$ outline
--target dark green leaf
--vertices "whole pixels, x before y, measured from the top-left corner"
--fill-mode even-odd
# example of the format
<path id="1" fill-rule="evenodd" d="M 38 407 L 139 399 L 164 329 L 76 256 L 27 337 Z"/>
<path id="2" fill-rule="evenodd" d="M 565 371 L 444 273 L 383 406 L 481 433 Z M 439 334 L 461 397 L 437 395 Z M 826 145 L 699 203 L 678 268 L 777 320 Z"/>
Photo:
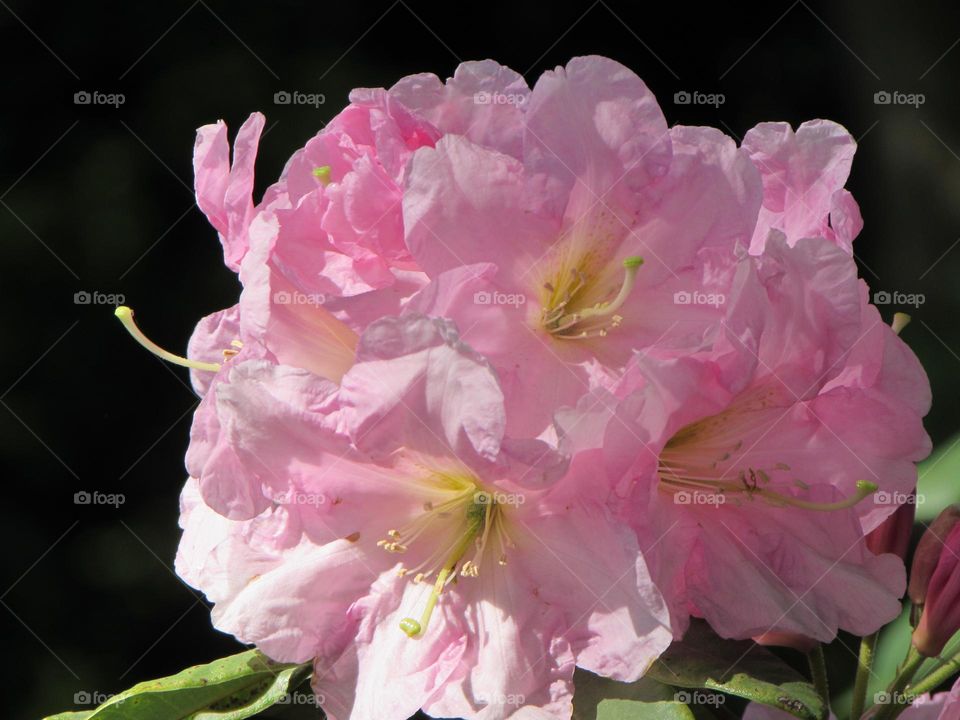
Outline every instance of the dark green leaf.
<path id="1" fill-rule="evenodd" d="M 774 655 L 750 641 L 734 641 L 721 639 L 702 621 L 693 622 L 683 641 L 674 643 L 648 671 L 647 676 L 666 684 L 689 688 L 705 688 L 731 694 L 780 709 L 805 720 L 818 720 L 827 716 L 827 711 L 812 685 L 802 676 Z"/>

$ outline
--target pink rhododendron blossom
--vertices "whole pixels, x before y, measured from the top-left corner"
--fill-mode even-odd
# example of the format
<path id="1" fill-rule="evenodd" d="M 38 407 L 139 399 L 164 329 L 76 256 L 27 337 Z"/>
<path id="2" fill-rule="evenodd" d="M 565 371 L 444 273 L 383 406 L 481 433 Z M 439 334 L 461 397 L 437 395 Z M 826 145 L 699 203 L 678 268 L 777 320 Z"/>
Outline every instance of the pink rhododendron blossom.
<path id="1" fill-rule="evenodd" d="M 528 95 L 517 76 L 493 64 L 471 65 L 444 86 L 422 75 L 390 91 L 450 130 L 432 147 L 414 153 L 402 197 L 406 240 L 414 259 L 432 282 L 410 301 L 409 310 L 454 319 L 466 340 L 494 364 L 508 397 L 508 423 L 512 431 L 534 435 L 549 425 L 553 407 L 574 403 L 587 387 L 588 366 L 595 362 L 616 372 L 626 363 L 632 351 L 653 344 L 699 345 L 706 326 L 722 315 L 713 264 L 726 261 L 737 243 L 749 244 L 763 193 L 759 173 L 731 139 L 711 128 L 669 128 L 652 94 L 633 72 L 606 58 L 584 57 L 543 75 Z M 507 98 L 466 118 L 463 112 L 469 91 L 482 97 Z M 493 122 L 503 122 L 503 132 L 490 132 Z"/>
<path id="2" fill-rule="evenodd" d="M 606 503 L 608 488 L 593 475 L 595 461 L 585 455 L 571 465 L 540 442 L 504 438 L 503 394 L 489 365 L 460 340 L 448 322 L 411 315 L 374 322 L 359 340 L 355 362 L 337 386 L 304 370 L 259 360 L 230 363 L 216 389 L 221 446 L 230 450 L 207 460 L 206 471 L 260 476 L 271 503 L 250 520 L 229 520 L 206 504 L 198 481 L 190 480 L 183 494 L 183 535 L 176 571 L 215 602 L 215 625 L 282 661 L 316 660 L 315 685 L 332 717 L 404 719 L 420 708 L 437 717 L 502 718 L 537 707 L 550 717 L 569 717 L 574 664 L 619 680 L 636 680 L 671 640 L 667 610 L 649 578 L 634 533 L 614 522 Z"/>
<path id="3" fill-rule="evenodd" d="M 900 557 L 871 554 L 863 537 L 896 508 L 895 498 L 906 498 L 916 485 L 915 463 L 930 451 L 921 420 L 930 405 L 927 379 L 915 358 L 866 301 L 867 289 L 857 281 L 852 259 L 826 239 L 806 239 L 790 247 L 780 233 L 773 234 L 760 258 L 743 257 L 732 284 L 728 312 L 710 344 L 694 354 L 655 348 L 637 355 L 624 377 L 609 392 L 618 404 L 606 401 L 594 420 L 568 432 L 570 446 L 588 447 L 602 442 L 611 474 L 621 479 L 619 493 L 632 498 L 631 520 L 647 543 L 657 541 L 648 557 L 655 579 L 670 601 L 677 631 L 683 631 L 688 615 L 704 616 L 723 637 L 745 638 L 773 631 L 794 633 L 829 642 L 840 628 L 862 635 L 872 632 L 898 615 L 906 578 Z"/>

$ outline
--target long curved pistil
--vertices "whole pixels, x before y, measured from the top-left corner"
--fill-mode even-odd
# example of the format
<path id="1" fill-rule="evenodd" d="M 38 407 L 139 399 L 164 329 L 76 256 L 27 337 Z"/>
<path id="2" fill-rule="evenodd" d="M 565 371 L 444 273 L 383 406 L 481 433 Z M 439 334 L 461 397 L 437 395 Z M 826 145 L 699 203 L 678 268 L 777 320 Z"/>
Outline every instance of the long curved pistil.
<path id="1" fill-rule="evenodd" d="M 212 372 L 218 372 L 222 366 L 218 363 L 197 361 L 176 355 L 162 348 L 146 337 L 133 320 L 134 314 L 132 309 L 126 306 L 118 306 L 115 311 L 115 315 L 135 340 L 150 352 L 164 360 L 179 366 Z"/>

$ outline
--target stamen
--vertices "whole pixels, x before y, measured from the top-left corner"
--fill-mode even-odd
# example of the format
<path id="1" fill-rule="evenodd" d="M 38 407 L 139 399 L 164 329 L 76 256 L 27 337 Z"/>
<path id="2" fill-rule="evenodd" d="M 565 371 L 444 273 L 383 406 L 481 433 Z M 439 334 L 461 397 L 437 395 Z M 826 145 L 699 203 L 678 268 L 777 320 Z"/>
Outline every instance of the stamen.
<path id="1" fill-rule="evenodd" d="M 314 168 L 312 172 L 313 176 L 317 178 L 324 186 L 328 185 L 331 181 L 331 166 L 325 165 Z"/>
<path id="2" fill-rule="evenodd" d="M 893 332 L 898 335 L 908 325 L 911 320 L 911 316 L 905 313 L 897 312 L 894 315 L 891 325 Z"/>
<path id="3" fill-rule="evenodd" d="M 116 316 L 135 340 L 150 352 L 171 363 L 184 367 L 213 372 L 218 372 L 222 366 L 218 363 L 206 362 L 191 360 L 174 354 L 158 346 L 146 337 L 134 322 L 132 309 L 126 306 L 118 306 L 115 311 Z"/>
<path id="4" fill-rule="evenodd" d="M 480 512 L 482 512 L 481 521 L 483 525 L 483 530 L 476 539 L 476 551 L 473 559 L 464 564 L 459 574 L 468 577 L 477 577 L 479 573 L 479 565 L 493 524 L 493 516 L 495 505 L 494 499 L 489 493 L 481 492 L 476 495 L 470 512 L 476 513 L 477 502 L 482 505 Z"/>

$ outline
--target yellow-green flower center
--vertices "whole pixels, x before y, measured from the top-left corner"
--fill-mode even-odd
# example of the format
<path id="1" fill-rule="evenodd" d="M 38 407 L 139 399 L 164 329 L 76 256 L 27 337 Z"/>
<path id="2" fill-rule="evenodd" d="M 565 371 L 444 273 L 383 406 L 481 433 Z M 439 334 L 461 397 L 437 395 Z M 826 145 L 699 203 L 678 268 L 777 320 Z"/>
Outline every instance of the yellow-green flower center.
<path id="1" fill-rule="evenodd" d="M 600 288 L 596 275 L 589 270 L 589 263 L 569 264 L 562 263 L 556 274 L 543 283 L 541 301 L 541 323 L 543 328 L 554 337 L 565 339 L 581 339 L 606 336 L 610 330 L 619 326 L 623 318 L 618 312 L 627 300 L 633 288 L 637 272 L 644 261 L 638 257 L 629 257 L 623 261 L 624 277 L 618 292 L 615 286 Z"/>
<path id="2" fill-rule="evenodd" d="M 402 576 L 411 576 L 415 584 L 433 580 L 433 586 L 419 620 L 407 616 L 400 623 L 400 628 L 410 637 L 419 636 L 426 628 L 436 605 L 446 587 L 461 577 L 478 577 L 485 551 L 494 540 L 499 546 L 498 565 L 507 564 L 507 551 L 514 546 L 505 526 L 505 504 L 499 500 L 499 494 L 485 490 L 472 478 L 463 474 L 433 473 L 427 484 L 436 488 L 437 499 L 423 503 L 423 511 L 403 527 L 389 530 L 386 537 L 378 542 L 378 546 L 391 553 L 406 553 L 419 540 L 430 544 L 431 551 L 412 567 L 400 566 L 398 573 Z"/>

